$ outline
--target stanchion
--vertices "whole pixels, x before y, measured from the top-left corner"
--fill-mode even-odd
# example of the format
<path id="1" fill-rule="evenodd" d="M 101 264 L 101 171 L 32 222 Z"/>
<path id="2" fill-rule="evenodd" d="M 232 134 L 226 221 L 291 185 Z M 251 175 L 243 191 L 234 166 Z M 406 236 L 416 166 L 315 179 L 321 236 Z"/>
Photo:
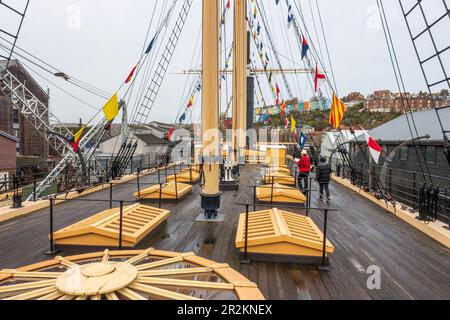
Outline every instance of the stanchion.
<path id="1" fill-rule="evenodd" d="M 122 250 L 122 246 L 123 228 L 123 209 L 124 201 L 120 201 L 120 221 L 119 238 L 119 250 Z"/>
<path id="2" fill-rule="evenodd" d="M 328 210 L 325 210 L 324 213 L 324 221 L 323 240 L 323 246 L 322 259 L 322 263 L 320 267 L 319 265 L 319 270 L 322 271 L 330 271 L 330 267 L 329 262 L 327 265 L 326 256 L 326 250 L 327 234 Z"/>
<path id="3" fill-rule="evenodd" d="M 159 192 L 159 209 L 163 208 L 162 207 L 162 192 L 163 184 L 161 183 L 159 183 L 160 187 Z"/>
<path id="4" fill-rule="evenodd" d="M 276 177 L 272 176 L 271 192 L 271 204 L 273 204 L 274 190 L 274 178 Z"/>
<path id="5" fill-rule="evenodd" d="M 140 169 L 138 169 L 137 172 L 137 182 L 138 192 L 138 196 L 139 200 L 141 198 L 140 187 Z"/>
<path id="6" fill-rule="evenodd" d="M 245 225 L 245 235 L 244 254 L 244 259 L 239 262 L 242 264 L 250 264 L 251 262 L 248 257 L 248 241 L 249 223 L 249 209 L 250 205 L 248 204 L 246 204 L 246 208 Z"/>
<path id="7" fill-rule="evenodd" d="M 46 252 L 45 255 L 52 256 L 56 254 L 57 252 L 54 247 L 54 233 L 53 229 L 54 229 L 53 225 L 53 221 L 54 207 L 55 199 L 53 198 L 51 198 L 49 199 L 50 203 L 49 209 L 50 217 L 50 224 L 49 228 L 50 230 L 50 235 L 49 239 L 50 239 L 49 247 L 49 251 Z"/>
<path id="8" fill-rule="evenodd" d="M 37 184 L 36 179 L 34 179 L 33 184 L 33 201 L 36 202 L 36 194 Z"/>
<path id="9" fill-rule="evenodd" d="M 110 200 L 109 198 L 110 209 L 112 209 L 113 205 L 113 184 L 111 181 L 110 186 Z"/>
<path id="10" fill-rule="evenodd" d="M 256 186 L 253 186 L 253 202 L 254 206 L 253 207 L 253 211 L 256 212 L 256 203 L 257 199 L 256 192 Z"/>

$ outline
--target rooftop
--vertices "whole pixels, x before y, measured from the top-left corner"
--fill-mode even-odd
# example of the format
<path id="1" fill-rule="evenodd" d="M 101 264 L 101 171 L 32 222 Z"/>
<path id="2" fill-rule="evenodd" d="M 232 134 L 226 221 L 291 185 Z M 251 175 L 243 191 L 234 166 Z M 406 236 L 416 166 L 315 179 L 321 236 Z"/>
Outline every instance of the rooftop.
<path id="1" fill-rule="evenodd" d="M 408 119 L 414 134 L 414 137 L 420 137 L 428 135 L 430 136 L 430 141 L 443 141 L 443 132 L 438 124 L 439 122 L 435 109 L 430 109 L 428 110 L 405 114 L 370 131 L 370 135 L 376 140 L 387 141 L 406 141 L 412 139 L 412 135 L 408 123 Z M 440 117 L 443 122 L 444 129 L 450 131 L 450 108 L 438 110 Z M 414 126 L 416 126 L 418 133 L 416 134 Z"/>

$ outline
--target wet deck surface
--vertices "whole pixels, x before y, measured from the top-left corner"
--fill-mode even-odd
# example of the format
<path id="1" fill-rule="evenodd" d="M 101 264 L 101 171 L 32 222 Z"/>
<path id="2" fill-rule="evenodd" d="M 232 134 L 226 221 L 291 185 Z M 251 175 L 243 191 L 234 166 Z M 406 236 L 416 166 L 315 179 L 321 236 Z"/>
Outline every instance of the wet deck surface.
<path id="1" fill-rule="evenodd" d="M 198 186 L 194 187 L 194 192 L 178 204 L 164 204 L 163 208 L 173 210 L 167 225 L 161 228 L 140 244 L 139 248 L 152 247 L 163 250 L 183 252 L 195 251 L 198 255 L 220 262 L 225 262 L 256 283 L 267 299 L 450 299 L 450 250 L 363 198 L 334 183 L 331 187 L 334 204 L 340 211 L 330 214 L 328 239 L 334 244 L 336 253 L 331 258 L 332 267 L 330 272 L 319 272 L 317 267 L 291 264 L 254 262 L 250 265 L 240 265 L 238 253 L 234 246 L 238 217 L 245 208 L 235 205 L 237 192 L 225 192 L 222 198 L 222 211 L 226 217 L 225 222 L 217 224 L 198 223 L 193 221 L 201 212 Z M 15 268 L 49 259 L 43 253 L 48 250 L 49 210 L 45 209 L 28 216 L 0 224 L 0 268 Z M 109 203 L 71 201 L 55 206 L 55 231 L 109 208 Z M 372 265 L 381 269 L 381 290 L 371 290 L 367 289 L 367 270 Z M 136 185 L 118 185 L 114 189 L 114 198 L 118 200 L 133 200 L 132 193 L 137 190 Z M 252 185 L 258 178 L 258 169 L 249 168 L 240 172 L 242 185 Z M 109 190 L 85 197 L 89 199 L 109 199 Z M 323 225 L 323 215 L 312 211 L 311 216 L 321 229 Z M 141 184 L 155 181 L 156 177 L 141 178 Z M 211 238 L 216 239 L 214 244 L 205 243 Z M 252 197 L 250 189 L 246 196 Z M 317 203 L 317 199 L 313 199 L 313 206 Z M 59 252 L 64 255 L 73 253 Z"/>

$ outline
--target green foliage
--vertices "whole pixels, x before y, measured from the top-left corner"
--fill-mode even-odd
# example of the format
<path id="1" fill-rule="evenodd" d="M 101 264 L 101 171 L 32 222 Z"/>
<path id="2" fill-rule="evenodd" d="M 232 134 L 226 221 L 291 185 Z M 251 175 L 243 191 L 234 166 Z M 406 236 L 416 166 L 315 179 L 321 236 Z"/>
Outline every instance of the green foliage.
<path id="1" fill-rule="evenodd" d="M 343 122 L 343 125 L 350 126 L 361 126 L 365 129 L 370 130 L 377 127 L 398 117 L 402 114 L 400 113 L 375 113 L 364 109 L 364 103 L 360 103 L 347 109 Z M 316 131 L 321 131 L 329 127 L 329 111 L 316 110 L 318 111 L 302 112 L 293 112 L 287 116 L 289 120 L 291 115 L 296 119 L 298 126 L 304 125 L 308 125 L 315 128 Z M 275 127 L 284 126 L 284 118 L 279 115 L 274 115 L 267 125 Z M 265 127 L 266 125 L 257 123 L 254 127 L 258 128 Z"/>

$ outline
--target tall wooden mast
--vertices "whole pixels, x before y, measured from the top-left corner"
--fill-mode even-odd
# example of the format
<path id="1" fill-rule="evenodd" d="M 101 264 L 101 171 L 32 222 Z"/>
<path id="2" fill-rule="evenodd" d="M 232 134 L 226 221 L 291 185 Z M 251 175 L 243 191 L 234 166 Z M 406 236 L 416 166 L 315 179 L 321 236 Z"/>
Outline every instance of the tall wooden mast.
<path id="1" fill-rule="evenodd" d="M 219 0 L 203 0 L 203 48 L 202 57 L 203 61 L 202 90 L 202 129 L 204 186 L 202 192 L 202 207 L 205 211 L 205 215 L 208 219 L 215 218 L 220 205 L 219 174 L 219 158 L 220 154 L 219 127 L 219 26 L 220 22 L 219 15 Z"/>
<path id="2" fill-rule="evenodd" d="M 234 158 L 235 163 L 239 160 L 238 155 L 242 152 L 246 145 L 247 101 L 247 33 L 246 10 L 246 0 L 235 0 L 234 17 L 234 48 L 233 52 L 234 56 L 233 61 L 233 141 Z"/>

